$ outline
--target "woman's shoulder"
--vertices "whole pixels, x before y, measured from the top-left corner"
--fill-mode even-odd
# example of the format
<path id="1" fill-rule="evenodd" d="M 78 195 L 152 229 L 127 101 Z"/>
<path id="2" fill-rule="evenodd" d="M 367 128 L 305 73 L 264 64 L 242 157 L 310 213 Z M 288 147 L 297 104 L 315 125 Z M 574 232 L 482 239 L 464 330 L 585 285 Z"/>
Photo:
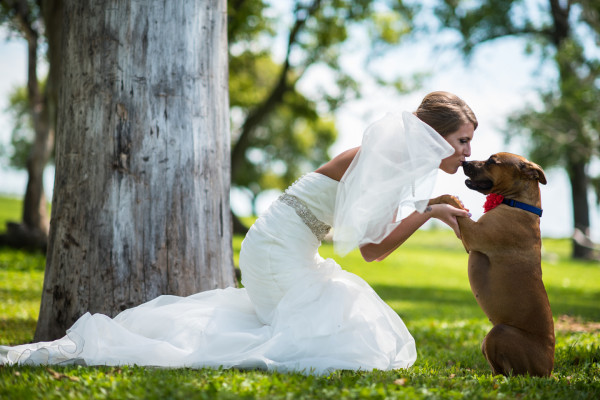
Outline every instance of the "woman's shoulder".
<path id="1" fill-rule="evenodd" d="M 350 149 L 343 152 L 322 166 L 315 170 L 315 172 L 319 173 L 339 182 L 346 171 L 356 155 L 360 149 L 360 147 L 356 147 L 351 149 Z"/>

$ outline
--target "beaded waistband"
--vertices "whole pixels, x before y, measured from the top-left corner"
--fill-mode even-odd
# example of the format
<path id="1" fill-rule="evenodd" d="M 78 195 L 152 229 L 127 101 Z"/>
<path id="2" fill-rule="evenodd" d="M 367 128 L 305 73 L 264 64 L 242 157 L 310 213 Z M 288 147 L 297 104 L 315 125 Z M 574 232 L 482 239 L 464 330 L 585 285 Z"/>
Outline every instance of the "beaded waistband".
<path id="1" fill-rule="evenodd" d="M 301 219 L 304 223 L 312 232 L 319 241 L 323 240 L 330 230 L 331 226 L 319 220 L 304 202 L 296 196 L 285 193 L 280 196 L 278 200 L 291 207 Z"/>

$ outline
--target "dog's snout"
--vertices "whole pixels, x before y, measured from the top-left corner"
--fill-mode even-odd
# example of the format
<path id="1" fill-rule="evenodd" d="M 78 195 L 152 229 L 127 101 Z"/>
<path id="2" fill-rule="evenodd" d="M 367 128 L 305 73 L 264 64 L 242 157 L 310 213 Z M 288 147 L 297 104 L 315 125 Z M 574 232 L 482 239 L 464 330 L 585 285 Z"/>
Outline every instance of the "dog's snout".
<path id="1" fill-rule="evenodd" d="M 462 163 L 463 170 L 465 173 L 466 174 L 473 171 L 473 166 L 472 162 L 464 161 Z"/>

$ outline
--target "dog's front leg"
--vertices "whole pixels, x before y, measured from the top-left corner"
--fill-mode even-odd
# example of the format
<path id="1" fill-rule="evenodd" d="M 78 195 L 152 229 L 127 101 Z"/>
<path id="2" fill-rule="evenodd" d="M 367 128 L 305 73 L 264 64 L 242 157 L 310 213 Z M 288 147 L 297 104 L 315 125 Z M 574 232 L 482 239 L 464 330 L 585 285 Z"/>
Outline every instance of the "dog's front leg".
<path id="1" fill-rule="evenodd" d="M 458 222 L 461 236 L 461 239 L 467 253 L 471 251 L 470 241 L 465 238 L 469 237 L 472 238 L 477 236 L 471 233 L 475 230 L 475 222 L 469 218 L 461 217 L 457 217 Z M 430 200 L 428 204 L 430 205 L 441 204 L 448 204 L 452 206 L 460 209 L 467 210 L 460 201 L 457 197 L 450 195 L 443 195 Z"/>
<path id="2" fill-rule="evenodd" d="M 491 216 L 484 215 L 477 221 L 464 217 L 457 217 L 457 221 L 459 226 L 462 242 L 467 252 L 475 251 L 479 251 L 485 254 L 490 250 L 490 246 L 497 246 L 495 238 L 498 234 L 494 220 Z M 443 195 L 430 200 L 428 204 L 448 204 L 461 209 L 466 210 L 458 198 L 451 195 Z"/>

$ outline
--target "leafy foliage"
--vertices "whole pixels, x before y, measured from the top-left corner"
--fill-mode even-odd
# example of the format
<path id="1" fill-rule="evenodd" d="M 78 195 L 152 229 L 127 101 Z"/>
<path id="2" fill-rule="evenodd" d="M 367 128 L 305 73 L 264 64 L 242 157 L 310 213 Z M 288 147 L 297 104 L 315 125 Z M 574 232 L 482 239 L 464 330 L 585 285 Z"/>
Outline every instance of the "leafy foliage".
<path id="1" fill-rule="evenodd" d="M 13 126 L 9 148 L 4 148 L 0 142 L 0 154 L 4 153 L 8 157 L 9 165 L 17 169 L 25 169 L 27 161 L 34 138 L 34 130 L 29 98 L 26 87 L 15 87 L 10 94 L 9 103 L 6 110 L 13 121 Z M 45 87 L 45 82 L 40 82 L 40 89 L 43 91 Z"/>
<path id="2" fill-rule="evenodd" d="M 27 86 L 13 88 L 9 96 L 9 103 L 6 110 L 13 121 L 13 126 L 10 145 L 8 148 L 0 143 L 0 156 L 7 158 L 10 166 L 19 169 L 25 169 L 27 159 L 35 136 L 32 109 Z M 18 4 L 14 1 L 0 1 L 0 25 L 7 28 L 6 33 L 9 39 L 19 38 L 27 41 L 29 36 L 36 42 L 40 39 L 37 33 L 43 31 L 43 26 L 40 2 L 33 0 L 25 0 Z M 39 90 L 45 92 L 45 82 L 39 82 Z"/>
<path id="3" fill-rule="evenodd" d="M 456 44 L 468 55 L 477 47 L 488 41 L 509 37 L 520 37 L 525 41 L 530 54 L 542 56 L 541 62 L 550 61 L 557 67 L 557 80 L 548 88 L 541 88 L 541 105 L 522 108 L 512 116 L 507 134 L 512 137 L 527 136 L 531 138 L 530 145 L 531 157 L 545 167 L 559 166 L 566 167 L 576 162 L 589 163 L 600 156 L 600 133 L 597 115 L 600 111 L 597 100 L 600 96 L 600 61 L 594 48 L 600 41 L 600 26 L 597 21 L 600 11 L 596 3 L 589 1 L 573 1 L 563 7 L 553 0 L 538 2 L 538 16 L 531 10 L 532 6 L 521 0 L 482 0 L 475 2 L 447 0 L 439 3 L 435 11 L 445 26 L 459 31 L 464 40 Z"/>
<path id="4" fill-rule="evenodd" d="M 234 184 L 250 189 L 255 196 L 263 190 L 275 188 L 281 189 L 288 185 L 302 173 L 326 161 L 328 157 L 327 150 L 336 138 L 336 129 L 331 117 L 320 116 L 316 109 L 317 104 L 296 91 L 289 91 L 283 98 L 282 102 L 255 130 L 252 141 L 245 150 L 244 156 L 234 177 Z M 257 104 L 268 95 L 268 88 L 273 85 L 278 68 L 269 55 L 263 53 L 257 54 L 246 52 L 230 59 L 230 85 L 231 107 L 241 113 Z"/>
<path id="5" fill-rule="evenodd" d="M 349 99 L 360 96 L 361 86 L 349 67 L 341 63 L 353 31 L 365 32 L 374 58 L 398 43 L 413 30 L 412 19 L 417 7 L 401 1 L 373 0 L 291 0 L 285 3 L 262 0 L 228 0 L 229 80 L 232 135 L 232 181 L 235 186 L 248 188 L 253 197 L 262 190 L 273 188 L 283 189 L 302 173 L 315 168 L 329 159 L 327 152 L 337 135 L 333 114 L 338 107 Z M 31 121 L 25 117 L 26 103 L 21 101 L 12 105 L 15 126 L 13 145 L 13 165 L 21 167 L 30 144 Z M 416 84 L 396 76 L 382 77 L 376 70 L 371 70 L 374 80 L 382 85 L 392 85 L 402 91 L 410 91 Z M 19 32 L 15 23 L 14 8 L 2 2 L 0 23 L 7 24 Z M 31 1 L 27 18 L 43 32 L 39 3 Z M 303 77 L 309 74 L 319 77 L 322 83 L 309 93 L 301 86 Z"/>
<path id="6" fill-rule="evenodd" d="M 41 29 L 41 13 L 40 2 L 37 0 L 23 0 L 19 2 L 22 3 L 15 6 L 16 1 L 4 0 L 0 2 L 0 25 L 4 25 L 6 24 L 9 29 L 9 34 L 13 36 L 22 36 L 21 30 L 23 27 L 23 23 L 30 25 L 36 29 Z M 27 15 L 22 22 L 17 18 L 17 10 L 21 11 L 26 10 L 28 11 Z"/>
<path id="7" fill-rule="evenodd" d="M 315 168 L 329 159 L 327 151 L 337 135 L 333 114 L 346 100 L 360 96 L 361 85 L 341 60 L 353 31 L 359 29 L 368 34 L 373 54 L 379 54 L 399 42 L 412 31 L 412 19 L 415 8 L 400 2 L 391 2 L 376 0 L 288 1 L 289 8 L 279 18 L 273 17 L 277 8 L 261 0 L 229 1 L 230 98 L 232 121 L 232 181 L 235 186 L 248 188 L 254 197 L 264 189 L 274 188 L 283 189 L 302 173 Z M 301 88 L 302 78 L 309 74 L 318 75 L 322 83 L 309 94 Z M 394 77 L 398 81 L 392 82 L 373 71 L 374 79 L 381 84 L 392 84 L 407 91 L 411 86 Z"/>
<path id="8" fill-rule="evenodd" d="M 539 57 L 541 63 L 554 65 L 557 78 L 547 87 L 540 87 L 540 105 L 520 105 L 509 120 L 507 137 L 528 138 L 530 157 L 545 168 L 558 166 L 566 169 L 571 183 L 573 203 L 574 227 L 585 234 L 589 233 L 589 219 L 588 188 L 593 187 L 600 194 L 600 176 L 590 176 L 590 165 L 600 160 L 600 133 L 598 119 L 600 109 L 597 100 L 600 96 L 600 59 L 598 51 L 600 40 L 600 7 L 597 1 L 584 0 L 574 1 L 545 0 L 531 3 L 521 0 L 483 0 L 473 1 L 446 0 L 437 2 L 436 13 L 445 26 L 460 32 L 462 39 L 455 44 L 468 56 L 479 46 L 492 40 L 510 37 L 522 38 L 526 50 L 530 55 Z M 577 258 L 593 258 L 593 250 L 573 240 L 573 256 Z"/>
<path id="9" fill-rule="evenodd" d="M 544 167 L 561 166 L 566 168 L 576 163 L 590 164 L 592 160 L 600 158 L 600 122 L 597 117 L 600 113 L 600 105 L 597 100 L 600 95 L 600 60 L 585 60 L 583 47 L 574 40 L 568 39 L 561 46 L 555 56 L 559 65 L 563 65 L 571 71 L 560 80 L 558 88 L 543 93 L 541 97 L 543 106 L 541 109 L 527 108 L 513 116 L 510 124 L 513 134 L 529 135 L 533 140 L 531 144 L 531 156 Z"/>

